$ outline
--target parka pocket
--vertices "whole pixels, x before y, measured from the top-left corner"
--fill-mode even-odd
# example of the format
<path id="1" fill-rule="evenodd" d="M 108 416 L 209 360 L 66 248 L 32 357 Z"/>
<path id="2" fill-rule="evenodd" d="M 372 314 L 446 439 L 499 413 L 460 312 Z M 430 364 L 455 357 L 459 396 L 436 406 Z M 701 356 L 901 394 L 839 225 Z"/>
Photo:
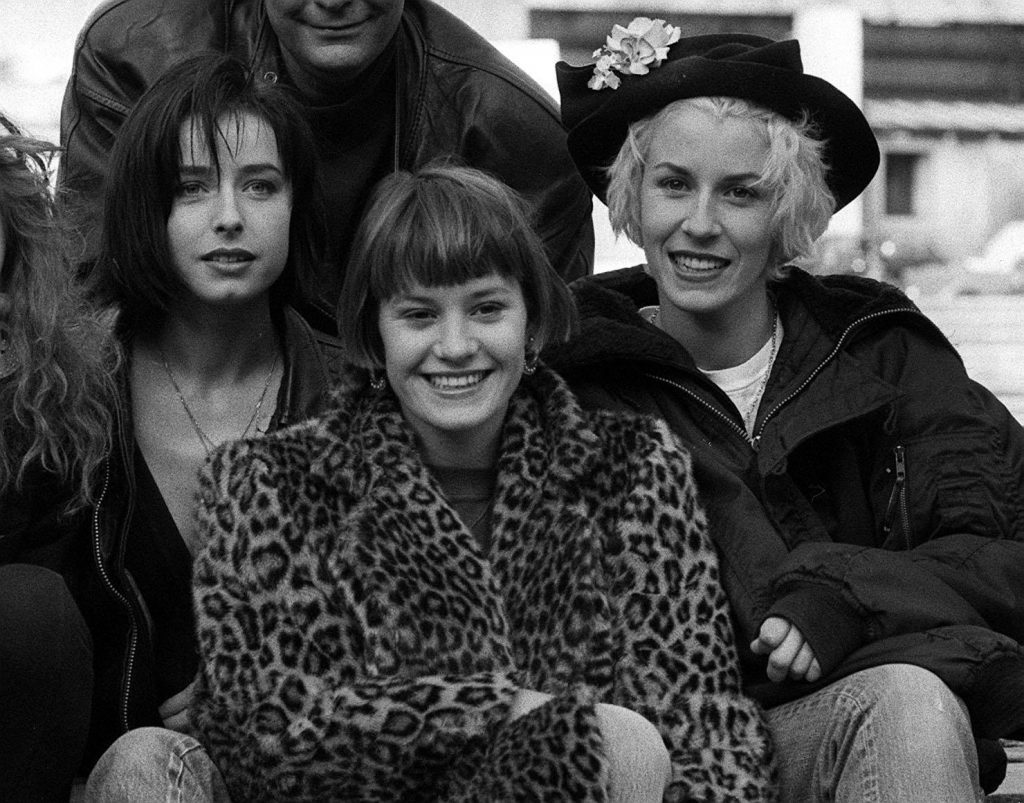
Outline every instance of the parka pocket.
<path id="1" fill-rule="evenodd" d="M 992 537 L 1004 537 L 1013 529 L 1005 499 L 1011 498 L 1012 493 L 1002 446 L 994 432 L 983 427 L 941 433 L 903 441 L 892 449 L 891 487 L 883 523 L 887 549 L 911 549 L 922 543 L 945 535 L 970 533 Z"/>
<path id="2" fill-rule="evenodd" d="M 906 451 L 903 445 L 898 445 L 893 449 L 894 475 L 894 480 L 883 521 L 883 531 L 887 541 L 892 547 L 891 540 L 902 536 L 904 548 L 911 549 L 909 518 L 907 509 L 906 486 L 907 475 L 906 468 Z"/>

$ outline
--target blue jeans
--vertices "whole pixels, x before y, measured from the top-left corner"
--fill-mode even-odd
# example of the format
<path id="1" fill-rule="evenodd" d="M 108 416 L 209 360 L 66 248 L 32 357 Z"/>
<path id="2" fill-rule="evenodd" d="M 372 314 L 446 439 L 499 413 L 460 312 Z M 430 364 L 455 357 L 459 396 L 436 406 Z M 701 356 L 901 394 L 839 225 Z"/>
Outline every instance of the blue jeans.
<path id="1" fill-rule="evenodd" d="M 87 803 L 112 803 L 119 800 L 125 803 L 230 803 L 230 798 L 218 769 L 198 741 L 187 735 L 159 727 L 147 727 L 133 730 L 123 735 L 102 755 L 89 776 L 85 796 Z"/>
<path id="2" fill-rule="evenodd" d="M 898 802 L 961 803 L 985 799 L 978 780 L 978 761 L 966 707 L 933 673 L 916 666 L 894 663 L 855 673 L 806 697 L 766 711 L 776 744 L 783 801 L 826 801 L 866 803 Z"/>
<path id="3" fill-rule="evenodd" d="M 214 763 L 199 743 L 192 737 L 163 728 L 149 727 L 133 730 L 121 736 L 100 758 L 89 777 L 84 800 L 90 803 L 231 803 L 227 789 Z M 598 716 L 609 753 L 610 770 L 613 774 L 611 800 L 659 799 L 669 776 L 668 754 L 654 726 L 633 712 L 613 705 L 598 705 Z"/>

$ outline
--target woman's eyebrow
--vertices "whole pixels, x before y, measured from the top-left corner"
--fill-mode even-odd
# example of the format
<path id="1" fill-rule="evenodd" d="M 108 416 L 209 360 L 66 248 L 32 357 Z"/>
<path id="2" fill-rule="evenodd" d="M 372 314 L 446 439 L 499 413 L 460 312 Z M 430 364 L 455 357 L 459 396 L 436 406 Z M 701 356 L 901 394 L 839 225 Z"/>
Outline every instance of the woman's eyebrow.
<path id="1" fill-rule="evenodd" d="M 259 163 L 245 164 L 240 166 L 239 171 L 244 175 L 248 175 L 260 173 L 273 172 L 283 176 L 283 171 L 281 167 L 274 163 L 264 162 Z"/>
<path id="2" fill-rule="evenodd" d="M 179 167 L 179 174 L 183 177 L 204 177 L 214 172 L 213 166 L 209 164 L 186 164 Z"/>
<path id="3" fill-rule="evenodd" d="M 239 172 L 244 175 L 260 174 L 270 172 L 283 175 L 282 168 L 273 163 L 267 162 L 261 162 L 259 163 L 244 164 L 239 166 Z M 212 164 L 193 164 L 181 165 L 179 172 L 183 177 L 199 177 L 206 176 L 217 171 Z"/>
<path id="4" fill-rule="evenodd" d="M 760 181 L 764 176 L 758 171 L 751 170 L 727 175 L 722 177 L 722 181 Z M 668 169 L 679 174 L 689 176 L 693 175 L 693 171 L 687 167 L 667 160 L 650 165 L 653 168 Z"/>

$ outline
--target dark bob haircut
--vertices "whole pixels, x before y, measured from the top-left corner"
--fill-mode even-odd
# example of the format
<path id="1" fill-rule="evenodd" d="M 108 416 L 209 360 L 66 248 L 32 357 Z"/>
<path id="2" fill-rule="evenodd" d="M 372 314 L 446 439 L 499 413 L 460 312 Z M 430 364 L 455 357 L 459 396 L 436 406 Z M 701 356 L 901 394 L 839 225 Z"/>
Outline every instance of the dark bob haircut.
<path id="1" fill-rule="evenodd" d="M 539 352 L 545 345 L 566 341 L 575 330 L 576 312 L 570 292 L 548 262 L 542 243 L 531 225 L 526 203 L 504 183 L 477 169 L 435 162 L 413 172 L 398 171 L 382 179 L 375 187 L 355 237 L 338 306 L 339 335 L 351 361 L 369 370 L 384 366 L 384 352 L 377 319 L 381 303 L 418 285 L 429 287 L 454 286 L 495 273 L 520 285 L 528 317 L 528 334 L 535 339 L 532 348 Z"/>
<path id="2" fill-rule="evenodd" d="M 277 306 L 293 299 L 322 257 L 325 239 L 324 207 L 318 181 L 314 139 L 300 107 L 287 88 L 255 78 L 242 62 L 233 57 L 212 53 L 191 57 L 169 68 L 140 98 L 121 127 L 112 150 L 106 184 L 100 252 L 92 277 L 99 300 L 120 305 L 129 326 L 151 325 L 163 320 L 171 301 L 180 296 L 185 288 L 174 265 L 166 229 L 179 180 L 183 156 L 180 143 L 183 126 L 191 124 L 204 141 L 218 171 L 217 140 L 233 147 L 225 120 L 251 114 L 274 132 L 284 174 L 293 189 L 288 261 L 282 274 L 271 289 L 271 302 Z"/>

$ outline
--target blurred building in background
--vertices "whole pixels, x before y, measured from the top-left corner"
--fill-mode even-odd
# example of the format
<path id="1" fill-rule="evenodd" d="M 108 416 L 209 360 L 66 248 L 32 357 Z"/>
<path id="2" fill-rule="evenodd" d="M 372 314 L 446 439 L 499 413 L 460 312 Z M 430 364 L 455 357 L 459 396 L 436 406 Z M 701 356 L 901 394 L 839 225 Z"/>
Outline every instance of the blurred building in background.
<path id="1" fill-rule="evenodd" d="M 1020 0 L 662 0 L 630 4 L 615 0 L 510 0 L 494 5 L 476 0 L 442 0 L 446 5 L 491 39 L 534 38 L 556 41 L 562 58 L 574 64 L 587 63 L 614 23 L 624 24 L 635 16 L 660 17 L 682 27 L 684 35 L 736 31 L 782 38 L 795 35 L 801 40 L 806 70 L 826 78 L 860 101 L 880 141 L 883 156 L 879 174 L 856 208 L 837 216 L 818 259 L 820 269 L 866 271 L 898 282 L 905 267 L 923 263 L 945 263 L 957 269 L 1009 220 L 1024 219 L 1024 2 Z"/>
<path id="2" fill-rule="evenodd" d="M 1007 222 L 1024 218 L 1024 0 L 653 0 L 630 3 L 616 0 L 438 0 L 523 65 L 551 94 L 556 94 L 553 65 L 559 57 L 575 64 L 587 63 L 614 23 L 626 23 L 635 16 L 660 17 L 682 27 L 684 35 L 733 31 L 801 39 L 807 72 L 823 76 L 860 101 L 881 142 L 883 155 L 880 173 L 859 203 L 837 216 L 817 258 L 819 269 L 864 271 L 898 281 L 907 265 L 933 262 L 962 267 Z M 0 107 L 38 136 L 57 137 L 61 94 L 71 66 L 75 35 L 100 0 L 0 0 Z M 615 243 L 607 229 L 605 210 L 596 210 L 599 269 L 640 262 L 641 252 L 624 242 Z"/>
<path id="3" fill-rule="evenodd" d="M 59 115 L 64 86 L 71 70 L 73 47 L 78 31 L 100 0 L 0 0 L 0 109 L 35 136 L 55 141 L 59 134 Z"/>

